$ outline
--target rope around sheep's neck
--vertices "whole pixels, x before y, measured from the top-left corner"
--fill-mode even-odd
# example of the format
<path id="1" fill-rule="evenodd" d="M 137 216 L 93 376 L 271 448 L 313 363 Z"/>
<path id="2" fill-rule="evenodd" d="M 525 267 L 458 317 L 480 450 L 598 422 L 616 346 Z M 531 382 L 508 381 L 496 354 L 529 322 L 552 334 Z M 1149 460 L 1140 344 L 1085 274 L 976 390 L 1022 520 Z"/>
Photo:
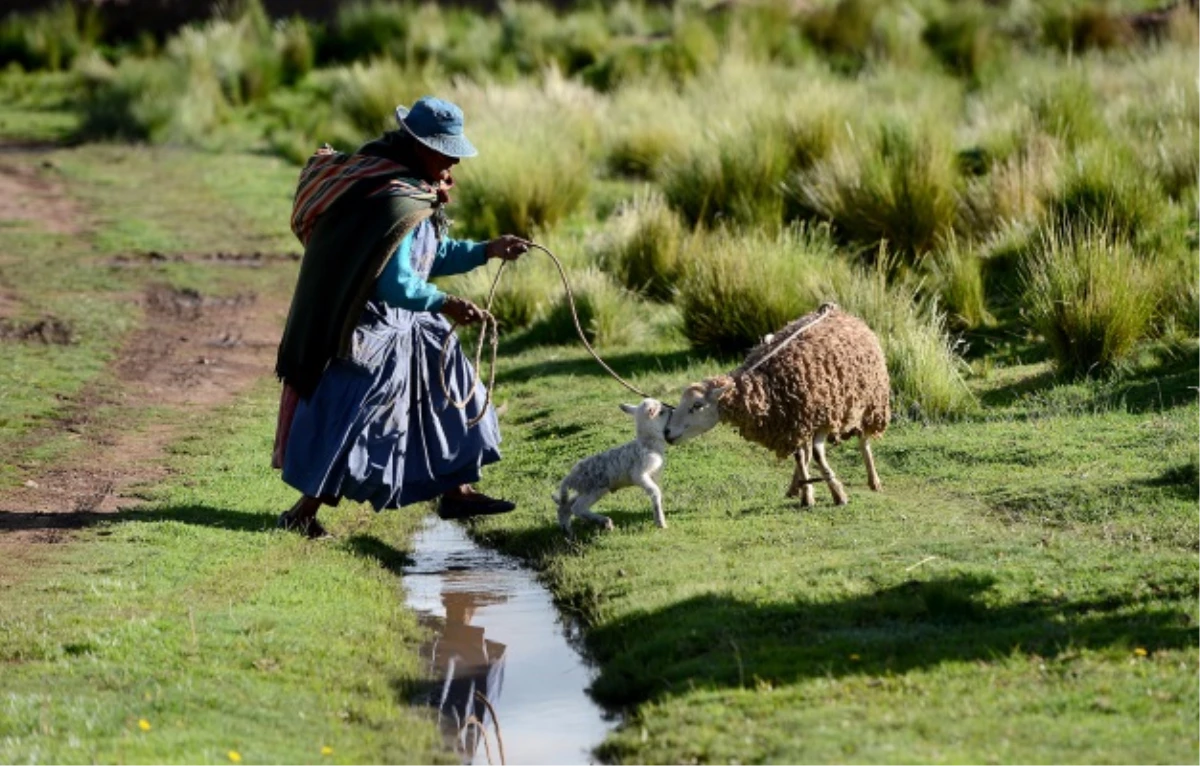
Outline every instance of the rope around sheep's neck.
<path id="1" fill-rule="evenodd" d="M 485 391 L 485 401 L 478 415 L 468 421 L 468 428 L 474 426 L 485 416 L 495 382 L 495 368 L 498 345 L 498 322 L 490 310 L 492 306 L 499 280 L 508 261 L 502 261 L 491 286 L 483 312 L 483 319 L 475 354 L 471 384 L 467 390 L 471 393 L 461 401 L 457 401 L 450 395 L 445 374 L 445 360 L 454 329 L 460 323 L 454 322 L 442 345 L 439 361 L 439 378 L 443 393 L 451 406 L 461 410 L 472 400 L 475 389 L 480 381 L 479 373 L 484 343 L 490 331 L 491 358 L 489 364 L 489 381 Z M 574 325 L 581 342 L 591 355 L 614 379 L 631 392 L 645 398 L 650 396 L 622 378 L 599 356 L 588 341 L 579 321 L 572 290 L 562 263 L 548 248 L 530 241 L 528 246 L 540 250 L 550 257 L 557 268 L 565 291 Z"/>
<path id="2" fill-rule="evenodd" d="M 800 326 L 747 369 L 738 371 L 742 374 L 747 374 L 753 371 L 780 352 L 784 348 L 795 339 L 815 326 L 827 317 L 837 307 L 836 303 L 828 302 L 821 305 L 818 310 L 818 316 Z"/>

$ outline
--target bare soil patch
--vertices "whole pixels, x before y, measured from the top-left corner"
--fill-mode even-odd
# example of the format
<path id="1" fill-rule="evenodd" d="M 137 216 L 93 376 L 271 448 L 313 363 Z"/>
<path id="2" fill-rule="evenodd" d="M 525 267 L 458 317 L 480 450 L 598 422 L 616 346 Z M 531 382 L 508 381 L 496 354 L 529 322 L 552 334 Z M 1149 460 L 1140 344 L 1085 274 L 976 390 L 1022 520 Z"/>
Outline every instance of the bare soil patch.
<path id="1" fill-rule="evenodd" d="M 0 223 L 18 223 L 29 224 L 43 231 L 65 234 L 77 234 L 84 230 L 84 217 L 76 204 L 65 193 L 60 182 L 55 177 L 55 166 L 52 160 L 45 159 L 37 164 L 17 164 L 0 162 Z"/>
<path id="2" fill-rule="evenodd" d="M 81 442 L 68 464 L 54 466 L 33 476 L 22 487 L 0 494 L 0 557 L 28 558 L 28 553 L 17 555 L 14 549 L 64 541 L 71 531 L 96 522 L 112 512 L 139 504 L 136 487 L 163 479 L 168 473 L 163 458 L 166 446 L 179 437 L 176 417 L 146 424 L 137 415 L 147 407 L 168 407 L 178 412 L 204 411 L 229 402 L 271 372 L 286 304 L 252 294 L 218 297 L 152 284 L 140 298 L 147 323 L 129 337 L 112 367 L 119 386 L 87 386 L 59 419 L 30 436 L 30 446 L 62 432 Z M 100 407 L 107 409 L 104 418 L 93 417 Z M 143 424 L 127 431 L 130 422 Z"/>
<path id="3" fill-rule="evenodd" d="M 222 252 L 200 253 L 176 253 L 166 254 L 156 251 L 118 255 L 107 262 L 110 266 L 131 268 L 170 263 L 200 263 L 211 265 L 257 268 L 281 262 L 297 262 L 303 257 L 301 253 L 258 252 L 244 253 Z"/>

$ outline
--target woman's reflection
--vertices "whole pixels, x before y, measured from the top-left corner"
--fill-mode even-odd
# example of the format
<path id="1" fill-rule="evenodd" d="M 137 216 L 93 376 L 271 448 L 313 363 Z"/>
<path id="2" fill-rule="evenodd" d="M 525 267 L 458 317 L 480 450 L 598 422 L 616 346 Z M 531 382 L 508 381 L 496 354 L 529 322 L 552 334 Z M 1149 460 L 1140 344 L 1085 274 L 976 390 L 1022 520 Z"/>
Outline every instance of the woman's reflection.
<path id="1" fill-rule="evenodd" d="M 470 624 L 477 608 L 506 601 L 506 597 L 492 593 L 451 592 L 443 591 L 441 598 L 446 615 L 443 625 L 433 625 L 439 632 L 429 649 L 430 668 L 434 678 L 441 679 L 440 685 L 432 690 L 430 702 L 437 709 L 439 724 L 447 741 L 451 741 L 465 763 L 472 763 L 485 727 L 494 752 L 501 743 L 495 741 L 496 727 L 485 699 L 494 705 L 499 695 L 503 681 L 505 645 L 484 638 L 484 629 Z"/>

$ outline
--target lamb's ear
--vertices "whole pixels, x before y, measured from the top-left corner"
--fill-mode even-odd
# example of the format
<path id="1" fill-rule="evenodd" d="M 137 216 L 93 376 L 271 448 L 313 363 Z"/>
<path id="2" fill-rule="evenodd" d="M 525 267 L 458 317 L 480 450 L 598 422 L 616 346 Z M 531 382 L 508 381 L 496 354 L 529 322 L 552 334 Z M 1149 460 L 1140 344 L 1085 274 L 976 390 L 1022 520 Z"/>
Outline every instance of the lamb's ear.
<path id="1" fill-rule="evenodd" d="M 638 411 L 639 407 L 637 405 L 633 405 L 622 403 L 619 405 L 621 410 L 627 414 L 631 415 L 635 415 Z"/>
<path id="2" fill-rule="evenodd" d="M 706 392 L 705 397 L 708 402 L 716 402 L 728 391 L 734 387 L 734 383 L 730 383 L 723 386 L 710 386 Z"/>

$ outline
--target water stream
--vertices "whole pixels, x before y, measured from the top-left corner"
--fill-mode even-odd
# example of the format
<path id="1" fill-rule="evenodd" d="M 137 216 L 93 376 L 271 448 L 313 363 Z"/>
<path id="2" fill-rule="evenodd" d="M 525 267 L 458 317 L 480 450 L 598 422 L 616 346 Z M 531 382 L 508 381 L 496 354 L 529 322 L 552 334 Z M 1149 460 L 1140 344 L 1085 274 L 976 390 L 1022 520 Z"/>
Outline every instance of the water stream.
<path id="1" fill-rule="evenodd" d="M 590 752 L 616 723 L 585 692 L 595 674 L 566 638 L 572 629 L 555 608 L 547 590 L 513 558 L 476 545 L 458 525 L 429 516 L 416 537 L 413 563 L 403 571 L 409 604 L 435 636 L 421 651 L 428 673 L 435 679 L 426 701 L 435 709 L 446 743 L 460 755 L 464 764 L 490 762 L 500 764 L 500 745 L 509 764 L 581 764 L 595 762 Z M 469 723 L 473 716 L 481 725 Z"/>

